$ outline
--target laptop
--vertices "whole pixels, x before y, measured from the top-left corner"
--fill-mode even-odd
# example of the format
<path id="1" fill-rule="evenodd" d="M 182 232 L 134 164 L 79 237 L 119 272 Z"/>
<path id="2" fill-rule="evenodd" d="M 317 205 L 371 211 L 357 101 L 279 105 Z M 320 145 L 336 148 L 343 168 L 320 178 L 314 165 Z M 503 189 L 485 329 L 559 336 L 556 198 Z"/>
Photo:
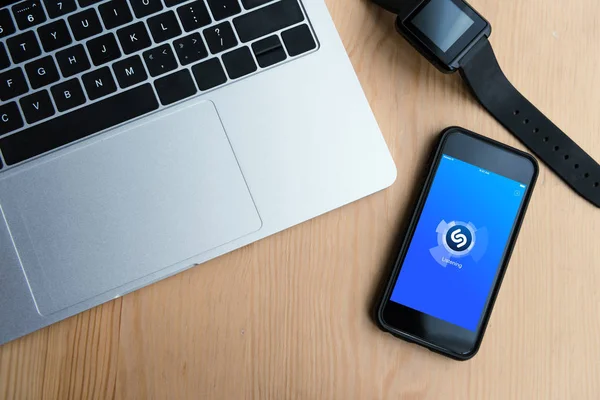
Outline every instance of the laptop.
<path id="1" fill-rule="evenodd" d="M 0 21 L 0 343 L 4 343 L 388 187 L 396 178 L 396 168 L 323 1 L 317 0 L 30 0 L 1 2 Z"/>

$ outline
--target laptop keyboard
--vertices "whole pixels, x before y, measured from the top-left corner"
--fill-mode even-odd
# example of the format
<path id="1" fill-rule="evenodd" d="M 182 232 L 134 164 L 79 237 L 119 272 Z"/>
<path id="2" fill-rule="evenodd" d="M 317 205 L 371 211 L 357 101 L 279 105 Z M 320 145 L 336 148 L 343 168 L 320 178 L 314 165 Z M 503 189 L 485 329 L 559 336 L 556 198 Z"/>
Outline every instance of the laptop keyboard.
<path id="1" fill-rule="evenodd" d="M 97 0 L 28 0 L 0 10 L 0 169 L 16 164 L 201 93 L 274 66 L 315 49 L 317 44 L 298 0 Z"/>

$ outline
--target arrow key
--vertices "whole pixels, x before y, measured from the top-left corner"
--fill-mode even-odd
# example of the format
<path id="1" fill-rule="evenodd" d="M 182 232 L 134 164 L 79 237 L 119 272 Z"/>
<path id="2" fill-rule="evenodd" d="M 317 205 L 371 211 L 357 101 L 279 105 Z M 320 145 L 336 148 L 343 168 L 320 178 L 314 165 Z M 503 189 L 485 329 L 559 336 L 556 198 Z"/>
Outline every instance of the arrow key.
<path id="1" fill-rule="evenodd" d="M 193 34 L 174 41 L 174 46 L 180 62 L 182 65 L 186 65 L 202 59 L 208 56 L 208 53 L 202 41 L 200 34 L 196 33 Z"/>
<path id="2" fill-rule="evenodd" d="M 169 44 L 165 44 L 149 50 L 143 53 L 143 57 L 150 75 L 153 77 L 160 75 L 177 68 L 177 62 Z"/>

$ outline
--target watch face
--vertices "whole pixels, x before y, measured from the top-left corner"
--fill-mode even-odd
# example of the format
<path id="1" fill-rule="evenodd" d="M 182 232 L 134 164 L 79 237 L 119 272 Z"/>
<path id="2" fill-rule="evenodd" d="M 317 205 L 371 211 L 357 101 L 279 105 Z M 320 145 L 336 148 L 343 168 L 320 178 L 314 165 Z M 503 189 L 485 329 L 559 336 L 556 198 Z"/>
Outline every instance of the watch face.
<path id="1" fill-rule="evenodd" d="M 444 64 L 448 65 L 481 34 L 488 24 L 480 15 L 465 2 L 461 0 L 426 0 L 402 23 L 405 27 L 418 41 L 423 46 Z"/>

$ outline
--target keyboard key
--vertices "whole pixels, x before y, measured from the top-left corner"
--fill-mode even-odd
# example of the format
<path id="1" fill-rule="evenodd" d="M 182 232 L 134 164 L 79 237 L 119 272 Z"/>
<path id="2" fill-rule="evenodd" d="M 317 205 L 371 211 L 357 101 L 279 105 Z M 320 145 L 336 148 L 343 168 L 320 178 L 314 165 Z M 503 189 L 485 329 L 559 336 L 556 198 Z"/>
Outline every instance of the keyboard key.
<path id="1" fill-rule="evenodd" d="M 212 21 L 207 8 L 203 1 L 196 1 L 189 4 L 182 6 L 177 9 L 177 12 L 182 23 L 184 30 L 187 32 L 195 30 L 207 25 Z"/>
<path id="2" fill-rule="evenodd" d="M 14 63 L 19 63 L 36 57 L 41 54 L 41 50 L 39 44 L 33 31 L 29 31 L 11 38 L 7 39 L 6 43 L 12 57 Z"/>
<path id="3" fill-rule="evenodd" d="M 7 51 L 3 43 L 0 42 L 0 69 L 8 68 L 11 64 L 8 55 Z"/>
<path id="4" fill-rule="evenodd" d="M 238 43 L 237 39 L 229 22 L 223 22 L 223 23 L 213 26 L 204 30 L 203 33 L 211 53 L 215 54 L 236 46 Z"/>
<path id="5" fill-rule="evenodd" d="M 283 32 L 281 36 L 290 56 L 296 56 L 316 48 L 316 43 L 310 30 L 307 25 L 301 25 Z"/>
<path id="6" fill-rule="evenodd" d="M 80 7 L 86 7 L 97 3 L 104 0 L 78 0 Z"/>
<path id="7" fill-rule="evenodd" d="M 104 67 L 83 75 L 82 80 L 87 93 L 90 100 L 94 100 L 112 93 L 117 90 L 116 84 L 108 67 Z"/>
<path id="8" fill-rule="evenodd" d="M 269 2 L 273 0 L 241 0 L 243 5 L 245 9 L 251 9 L 260 6 Z"/>
<path id="9" fill-rule="evenodd" d="M 23 30 L 42 23 L 46 21 L 46 16 L 42 7 L 40 0 L 29 0 L 20 3 L 12 7 L 12 11 L 19 29 Z"/>
<path id="10" fill-rule="evenodd" d="M 61 19 L 46 25 L 42 26 L 37 30 L 43 49 L 48 52 L 67 46 L 73 42 L 69 32 L 65 21 Z"/>
<path id="11" fill-rule="evenodd" d="M 19 102 L 23 111 L 26 121 L 31 124 L 51 116 L 55 114 L 54 106 L 53 106 L 47 90 L 44 90 L 21 98 Z"/>
<path id="12" fill-rule="evenodd" d="M 200 90 L 205 91 L 222 84 L 227 81 L 227 77 L 218 58 L 214 58 L 193 66 L 192 69 L 195 79 Z"/>
<path id="13" fill-rule="evenodd" d="M 155 43 L 159 43 L 173 38 L 180 35 L 182 32 L 174 12 L 173 11 L 169 11 L 150 18 L 146 20 Z"/>
<path id="14" fill-rule="evenodd" d="M 173 43 L 181 65 L 186 65 L 204 58 L 208 56 L 208 53 L 202 41 L 200 34 L 196 33 L 177 40 Z"/>
<path id="15" fill-rule="evenodd" d="M 56 58 L 60 68 L 64 77 L 68 77 L 84 71 L 90 68 L 90 63 L 88 58 L 82 45 L 78 44 L 69 48 L 56 53 Z"/>
<path id="16" fill-rule="evenodd" d="M 25 65 L 25 69 L 31 86 L 34 90 L 59 80 L 59 74 L 52 56 L 47 56 Z"/>
<path id="17" fill-rule="evenodd" d="M 176 102 L 193 95 L 197 92 L 197 90 L 190 73 L 187 69 L 184 69 L 156 80 L 154 83 L 156 89 L 161 103 L 165 106 Z"/>
<path id="18" fill-rule="evenodd" d="M 117 62 L 113 64 L 113 70 L 114 72 L 120 87 L 125 88 L 132 86 L 141 82 L 145 81 L 148 77 L 142 62 L 139 56 L 135 55 L 127 59 Z"/>
<path id="19" fill-rule="evenodd" d="M 216 21 L 221 20 L 226 18 L 237 14 L 241 12 L 240 6 L 237 0 L 207 0 L 213 16 Z"/>
<path id="20" fill-rule="evenodd" d="M 0 9 L 0 38 L 13 34 L 16 30 L 9 11 L 8 9 Z"/>
<path id="21" fill-rule="evenodd" d="M 76 40 L 82 40 L 102 32 L 102 26 L 95 10 L 91 8 L 68 17 L 69 24 Z"/>
<path id="22" fill-rule="evenodd" d="M 148 47 L 152 44 L 146 28 L 143 22 L 139 22 L 120 29 L 116 32 L 125 54 L 130 54 L 132 53 Z"/>
<path id="23" fill-rule="evenodd" d="M 56 117 L 38 125 L 29 128 L 0 140 L 0 149 L 8 166 L 28 159 L 125 122 L 155 110 L 158 108 L 158 103 L 150 83 L 138 87 L 99 101 L 70 113 Z"/>
<path id="24" fill-rule="evenodd" d="M 141 18 L 158 12 L 162 10 L 163 6 L 161 0 L 129 0 L 130 3 L 137 18 Z"/>
<path id="25" fill-rule="evenodd" d="M 286 54 L 282 44 L 277 35 L 273 35 L 271 36 L 253 43 L 252 45 L 252 49 L 260 67 L 265 68 L 282 61 L 286 59 Z"/>
<path id="26" fill-rule="evenodd" d="M 228 74 L 231 79 L 236 79 L 256 71 L 257 67 L 249 48 L 246 46 L 232 51 L 223 55 L 222 59 Z"/>
<path id="27" fill-rule="evenodd" d="M 44 4 L 48 13 L 51 18 L 56 18 L 67 14 L 76 10 L 75 0 L 44 0 Z"/>
<path id="28" fill-rule="evenodd" d="M 85 103 L 86 99 L 80 83 L 78 79 L 74 78 L 51 87 L 51 91 L 57 107 L 59 111 L 65 111 Z"/>
<path id="29" fill-rule="evenodd" d="M 116 59 L 120 57 L 121 53 L 113 33 L 108 33 L 104 35 L 88 41 L 86 45 L 91 58 L 94 65 L 98 66 Z"/>
<path id="30" fill-rule="evenodd" d="M 177 62 L 171 48 L 168 44 L 166 44 L 147 51 L 143 53 L 143 57 L 149 72 L 152 77 L 154 77 L 170 71 L 177 68 Z"/>
<path id="31" fill-rule="evenodd" d="M 13 69 L 6 71 L 0 74 L 0 100 L 5 101 L 20 95 L 28 91 L 28 86 L 23 73 L 22 69 L 17 67 Z"/>
<path id="32" fill-rule="evenodd" d="M 133 17 L 129 8 L 127 4 L 126 0 L 111 0 L 110 2 L 104 3 L 99 6 L 99 11 L 102 19 L 106 28 L 107 29 L 111 29 L 128 23 L 132 21 Z"/>
<path id="33" fill-rule="evenodd" d="M 172 7 L 176 5 L 177 5 L 189 0 L 165 0 L 165 5 L 168 7 Z"/>
<path id="34" fill-rule="evenodd" d="M 24 124 L 17 105 L 16 102 L 12 102 L 0 106 L 0 135 L 8 133 L 22 127 Z"/>
<path id="35" fill-rule="evenodd" d="M 269 34 L 297 23 L 303 21 L 304 17 L 300 8 L 296 0 L 283 0 L 235 18 L 233 22 L 237 32 L 242 42 L 247 42 Z"/>

